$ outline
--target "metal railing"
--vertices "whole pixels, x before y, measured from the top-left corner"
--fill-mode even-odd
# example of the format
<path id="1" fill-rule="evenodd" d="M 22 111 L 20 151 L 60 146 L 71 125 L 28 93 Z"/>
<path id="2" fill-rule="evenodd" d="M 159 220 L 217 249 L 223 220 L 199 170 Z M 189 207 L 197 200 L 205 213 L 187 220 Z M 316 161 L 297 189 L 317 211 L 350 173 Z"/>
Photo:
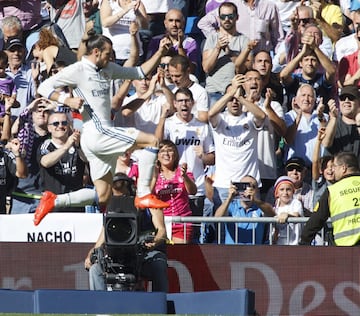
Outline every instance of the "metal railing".
<path id="1" fill-rule="evenodd" d="M 273 217 L 259 217 L 255 218 L 237 217 L 212 217 L 190 216 L 185 217 L 177 216 L 172 216 L 170 220 L 174 223 L 192 223 L 193 226 L 204 227 L 207 222 L 207 224 L 211 223 L 216 224 L 217 228 L 217 244 L 224 244 L 221 242 L 223 225 L 221 224 L 228 223 L 262 223 L 269 224 L 268 244 L 273 246 L 274 242 L 272 236 L 272 232 L 278 223 L 277 218 Z M 302 228 L 304 224 L 308 221 L 309 217 L 288 217 L 286 224 L 293 223 L 297 224 L 301 224 Z M 322 244 L 315 244 L 318 246 L 328 246 L 328 245 L 325 239 L 325 232 L 323 227 L 318 233 L 318 240 L 322 241 Z M 256 225 L 252 229 L 252 244 L 255 245 L 255 235 Z M 239 230 L 235 229 L 235 243 L 239 243 L 238 236 L 238 231 Z M 287 225 L 287 241 L 289 241 L 289 236 L 290 232 L 289 225 Z M 186 236 L 186 225 L 184 225 L 184 236 Z M 331 223 L 330 218 L 326 223 Z"/>

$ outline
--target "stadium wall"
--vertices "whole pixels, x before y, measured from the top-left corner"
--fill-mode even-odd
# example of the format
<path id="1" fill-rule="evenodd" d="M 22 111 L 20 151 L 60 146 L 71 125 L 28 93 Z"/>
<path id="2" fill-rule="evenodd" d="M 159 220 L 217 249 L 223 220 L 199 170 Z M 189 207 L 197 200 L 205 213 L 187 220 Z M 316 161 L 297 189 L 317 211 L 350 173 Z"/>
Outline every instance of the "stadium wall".
<path id="1" fill-rule="evenodd" d="M 170 292 L 185 292 L 223 290 L 246 288 L 255 292 L 255 308 L 260 315 L 360 315 L 360 288 L 359 269 L 360 248 L 335 247 L 263 246 L 175 245 L 168 247 Z M 84 259 L 92 243 L 56 243 L 36 242 L 32 243 L 12 242 L 1 242 L 0 247 L 0 275 L 1 287 L 7 289 L 31 290 L 40 289 L 88 289 L 88 273 L 84 268 Z"/>

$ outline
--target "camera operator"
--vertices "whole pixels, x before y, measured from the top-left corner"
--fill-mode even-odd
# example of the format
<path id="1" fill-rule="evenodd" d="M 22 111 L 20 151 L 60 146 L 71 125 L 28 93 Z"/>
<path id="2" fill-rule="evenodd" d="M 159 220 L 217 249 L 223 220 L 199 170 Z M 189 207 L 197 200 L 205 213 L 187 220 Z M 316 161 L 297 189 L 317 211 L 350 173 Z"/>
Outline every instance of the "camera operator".
<path id="1" fill-rule="evenodd" d="M 146 249 L 144 257 L 141 263 L 140 272 L 140 276 L 148 280 L 152 280 L 152 291 L 164 292 L 168 292 L 167 263 L 167 258 L 165 250 L 166 244 L 166 231 L 163 214 L 161 209 L 148 209 L 139 211 L 135 208 L 133 203 L 135 194 L 133 180 L 128 177 L 123 173 L 116 173 L 113 179 L 113 185 L 112 189 L 113 195 L 111 199 L 107 210 L 108 212 L 115 208 L 117 209 L 121 208 L 121 212 L 138 212 L 140 219 L 141 226 L 139 229 L 140 233 L 151 230 L 155 232 L 154 237 L 151 242 L 145 241 L 143 245 Z M 85 267 L 89 272 L 89 276 L 90 290 L 106 290 L 106 284 L 104 267 L 99 256 L 97 260 L 92 259 L 94 253 L 98 253 L 102 251 L 105 244 L 105 231 L 103 226 L 95 246 L 91 248 L 85 260 Z"/>
<path id="2" fill-rule="evenodd" d="M 253 176 L 247 175 L 241 178 L 240 182 L 233 182 L 229 189 L 229 194 L 226 200 L 218 208 L 215 213 L 215 217 L 229 216 L 236 217 L 247 217 L 252 218 L 256 217 L 271 216 L 275 215 L 271 205 L 256 198 L 259 194 L 258 184 L 256 180 Z M 266 225 L 263 223 L 233 223 L 229 222 L 225 224 L 225 244 L 263 244 L 266 236 Z M 253 240 L 253 227 L 255 230 L 255 240 Z M 238 238 L 236 241 L 236 235 Z"/>

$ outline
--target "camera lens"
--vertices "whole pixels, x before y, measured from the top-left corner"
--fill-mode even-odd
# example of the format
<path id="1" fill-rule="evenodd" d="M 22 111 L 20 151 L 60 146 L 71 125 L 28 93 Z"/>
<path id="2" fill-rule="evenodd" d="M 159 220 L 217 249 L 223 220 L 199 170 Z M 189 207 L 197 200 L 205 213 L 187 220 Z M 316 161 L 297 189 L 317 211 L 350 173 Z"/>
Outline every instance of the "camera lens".
<path id="1" fill-rule="evenodd" d="M 110 239 L 117 242 L 126 242 L 131 236 L 133 231 L 131 223 L 127 220 L 120 219 L 116 218 L 112 219 L 108 222 L 107 231 L 109 239 Z"/>

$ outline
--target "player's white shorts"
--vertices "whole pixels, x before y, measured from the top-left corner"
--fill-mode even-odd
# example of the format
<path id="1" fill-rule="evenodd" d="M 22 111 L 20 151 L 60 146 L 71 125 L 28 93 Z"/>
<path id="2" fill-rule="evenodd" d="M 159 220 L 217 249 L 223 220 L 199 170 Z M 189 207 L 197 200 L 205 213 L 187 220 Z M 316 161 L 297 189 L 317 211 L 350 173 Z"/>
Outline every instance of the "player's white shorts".
<path id="1" fill-rule="evenodd" d="M 90 174 L 93 181 L 99 179 L 104 176 L 110 171 L 114 174 L 117 160 L 119 155 L 122 154 L 134 144 L 140 131 L 134 128 L 110 127 L 102 127 L 102 132 L 100 133 L 97 129 L 90 125 L 88 128 L 83 128 L 81 136 L 81 147 L 89 162 L 90 168 Z"/>

